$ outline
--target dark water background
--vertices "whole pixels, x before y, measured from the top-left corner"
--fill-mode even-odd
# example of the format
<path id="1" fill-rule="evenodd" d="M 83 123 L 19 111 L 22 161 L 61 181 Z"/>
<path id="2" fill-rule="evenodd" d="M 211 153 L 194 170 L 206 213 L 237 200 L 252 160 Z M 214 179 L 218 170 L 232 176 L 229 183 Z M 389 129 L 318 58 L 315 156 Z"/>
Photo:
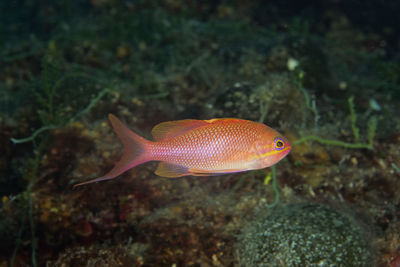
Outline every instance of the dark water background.
<path id="1" fill-rule="evenodd" d="M 400 113 L 400 50 L 399 25 L 400 4 L 396 1 L 279 1 L 121 1 L 115 0 L 47 1 L 0 1 L 0 266 L 345 266 L 400 266 Z M 290 154 L 272 169 L 219 176 L 170 179 L 154 176 L 155 162 L 132 169 L 114 180 L 73 189 L 72 185 L 106 173 L 121 156 L 122 147 L 107 121 L 108 113 L 115 114 L 132 129 L 148 139 L 153 126 L 161 122 L 188 118 L 207 119 L 218 117 L 235 117 L 263 122 L 284 134 L 294 146 Z"/>

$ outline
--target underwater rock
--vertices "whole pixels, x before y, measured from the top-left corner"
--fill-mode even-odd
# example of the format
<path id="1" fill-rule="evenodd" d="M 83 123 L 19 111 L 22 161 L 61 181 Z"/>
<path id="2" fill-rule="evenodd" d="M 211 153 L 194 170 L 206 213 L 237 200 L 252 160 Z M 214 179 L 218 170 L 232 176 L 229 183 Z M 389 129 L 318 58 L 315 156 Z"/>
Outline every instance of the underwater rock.
<path id="1" fill-rule="evenodd" d="M 296 84 L 294 77 L 289 74 L 270 73 L 266 75 L 263 82 L 256 83 L 238 82 L 216 97 L 215 101 L 211 104 L 212 110 L 209 111 L 211 117 L 230 117 L 243 118 L 256 121 L 268 122 L 269 125 L 277 124 L 281 119 L 290 125 L 296 125 L 306 117 L 307 110 L 303 96 Z"/>
<path id="2" fill-rule="evenodd" d="M 64 251 L 61 252 L 55 260 L 46 261 L 46 266 L 62 267 L 67 266 L 105 266 L 112 267 L 135 266 L 143 266 L 143 255 L 147 249 L 146 245 L 139 243 L 128 243 L 124 245 L 115 245 L 111 246 L 105 244 L 101 245 L 79 246 L 68 248 Z"/>
<path id="3" fill-rule="evenodd" d="M 272 210 L 268 210 L 246 226 L 239 238 L 238 253 L 240 266 L 364 266 L 372 266 L 372 253 L 363 228 L 352 218 L 348 215 L 344 214 L 322 205 L 310 203 L 298 203 L 278 207 Z"/>

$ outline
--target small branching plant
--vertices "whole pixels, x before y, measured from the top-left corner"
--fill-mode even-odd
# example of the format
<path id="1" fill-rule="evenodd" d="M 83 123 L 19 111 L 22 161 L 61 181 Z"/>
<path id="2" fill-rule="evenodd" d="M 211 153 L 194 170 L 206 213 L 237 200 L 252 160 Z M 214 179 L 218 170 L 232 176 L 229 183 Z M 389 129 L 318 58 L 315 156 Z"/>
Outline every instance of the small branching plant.
<path id="1" fill-rule="evenodd" d="M 377 118 L 374 116 L 371 117 L 368 122 L 368 133 L 367 131 L 368 142 L 364 143 L 360 141 L 360 131 L 357 125 L 357 115 L 355 109 L 354 101 L 354 97 L 352 96 L 347 99 L 349 109 L 351 125 L 352 132 L 354 137 L 354 142 L 345 142 L 340 140 L 328 139 L 323 138 L 315 135 L 308 135 L 300 138 L 292 142 L 293 146 L 307 141 L 313 141 L 327 145 L 339 146 L 347 148 L 358 149 L 373 149 L 373 139 L 374 139 L 377 127 Z M 304 71 L 297 71 L 298 79 L 298 87 L 302 92 L 305 98 L 306 106 L 314 115 L 316 124 L 319 118 L 319 117 L 315 101 L 311 101 L 309 94 L 303 86 Z"/>
<path id="2" fill-rule="evenodd" d="M 350 115 L 351 127 L 355 142 L 345 142 L 340 140 L 330 139 L 326 139 L 318 136 L 312 135 L 308 135 L 300 138 L 292 142 L 292 145 L 296 145 L 308 141 L 315 141 L 322 144 L 336 146 L 353 149 L 373 149 L 373 143 L 375 135 L 377 128 L 377 120 L 376 116 L 372 116 L 368 121 L 368 125 L 367 138 L 368 142 L 364 143 L 360 141 L 360 131 L 357 125 L 357 115 L 355 109 L 354 101 L 354 97 L 352 96 L 348 98 L 348 103 L 349 111 Z M 300 71 L 298 73 L 298 87 L 302 92 L 304 96 L 306 104 L 306 108 L 311 111 L 314 115 L 315 121 L 316 125 L 319 119 L 319 114 L 316 105 L 315 101 L 311 101 L 308 91 L 303 87 L 304 72 Z M 266 206 L 270 208 L 276 206 L 279 202 L 279 192 L 277 186 L 276 166 L 271 166 L 271 172 L 267 172 L 264 182 L 265 185 L 268 185 L 270 180 L 272 180 L 272 184 L 275 195 L 275 199 L 273 203 Z"/>
<path id="3" fill-rule="evenodd" d="M 18 144 L 33 141 L 33 152 L 30 159 L 29 158 L 21 174 L 27 184 L 25 191 L 16 196 L 13 200 L 22 204 L 23 208 L 20 228 L 13 253 L 10 262 L 10 266 L 14 266 L 15 259 L 22 242 L 23 235 L 28 227 L 30 228 L 31 241 L 32 263 L 33 266 L 38 266 L 36 256 L 37 247 L 35 239 L 34 204 L 34 200 L 33 187 L 38 179 L 37 171 L 46 146 L 46 137 L 41 138 L 38 142 L 35 137 L 44 132 L 50 130 L 64 127 L 92 109 L 106 93 L 110 92 L 110 84 L 108 84 L 96 76 L 79 71 L 64 73 L 61 72 L 60 67 L 55 64 L 50 63 L 48 59 L 44 58 L 42 62 L 42 71 L 40 77 L 38 89 L 35 93 L 36 106 L 38 118 L 42 126 L 34 132 L 31 136 L 21 139 L 11 138 L 12 143 Z M 84 93 L 90 95 L 88 90 L 83 90 L 79 91 L 74 87 L 85 86 L 85 81 L 92 88 L 98 91 L 93 98 L 82 95 L 77 97 L 82 101 L 74 101 L 75 96 L 67 90 L 71 88 L 79 93 Z M 94 85 L 103 85 L 105 89 L 99 90 Z M 67 83 L 72 80 L 71 84 Z"/>
<path id="4" fill-rule="evenodd" d="M 298 139 L 291 143 L 295 145 L 308 141 L 315 141 L 327 145 L 340 146 L 345 148 L 360 149 L 373 149 L 373 142 L 375 135 L 377 127 L 377 118 L 373 115 L 368 121 L 368 129 L 367 136 L 368 142 L 364 143 L 360 141 L 359 129 L 356 125 L 357 120 L 357 116 L 354 108 L 353 97 L 348 98 L 350 113 L 351 126 L 355 141 L 356 142 L 345 142 L 340 140 L 330 139 L 326 139 L 318 136 L 312 135 L 308 135 Z"/>
<path id="5" fill-rule="evenodd" d="M 36 93 L 37 109 L 38 116 L 42 126 L 34 132 L 31 136 L 21 139 L 11 138 L 11 141 L 16 144 L 33 141 L 38 135 L 46 131 L 60 128 L 74 121 L 79 117 L 91 110 L 104 95 L 111 91 L 110 84 L 94 75 L 84 73 L 80 71 L 72 72 L 61 74 L 58 66 L 51 65 L 45 57 L 42 63 L 42 69 L 39 88 Z M 70 92 L 71 90 L 78 91 L 77 89 L 73 88 L 70 90 L 71 86 L 79 86 L 79 84 L 69 85 L 70 87 L 66 89 L 65 84 L 71 80 L 73 81 L 78 80 L 86 82 L 92 82 L 92 89 L 97 83 L 105 88 L 100 90 L 95 97 L 91 99 L 84 95 L 76 96 L 74 100 L 71 99 Z M 73 101 L 75 103 L 74 107 L 71 107 Z M 86 94 L 86 90 L 80 90 Z M 68 109 L 72 111 L 67 112 Z"/>

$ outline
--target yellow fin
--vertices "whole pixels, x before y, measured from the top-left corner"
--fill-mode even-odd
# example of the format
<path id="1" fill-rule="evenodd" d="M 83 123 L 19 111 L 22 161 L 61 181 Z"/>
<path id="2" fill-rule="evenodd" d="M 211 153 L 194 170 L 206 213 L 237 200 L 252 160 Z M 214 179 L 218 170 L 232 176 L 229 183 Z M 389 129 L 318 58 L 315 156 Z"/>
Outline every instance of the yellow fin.
<path id="1" fill-rule="evenodd" d="M 157 125 L 153 127 L 152 132 L 151 131 L 153 138 L 157 141 L 158 141 L 174 137 L 201 126 L 203 126 L 207 124 L 207 122 L 200 120 L 196 120 L 189 119 L 185 120 L 182 120 L 165 122 L 158 124 Z"/>
<path id="2" fill-rule="evenodd" d="M 173 178 L 185 176 L 190 175 L 192 174 L 188 172 L 188 168 L 183 166 L 169 163 L 161 162 L 158 166 L 155 172 L 156 175 L 164 177 Z"/>

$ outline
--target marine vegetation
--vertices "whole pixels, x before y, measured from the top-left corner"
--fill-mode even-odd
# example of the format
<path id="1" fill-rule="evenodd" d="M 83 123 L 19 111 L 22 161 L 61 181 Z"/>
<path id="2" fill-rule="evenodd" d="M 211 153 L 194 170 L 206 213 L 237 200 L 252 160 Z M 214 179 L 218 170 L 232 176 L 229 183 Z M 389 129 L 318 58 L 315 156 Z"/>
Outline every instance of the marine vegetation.
<path id="1" fill-rule="evenodd" d="M 301 1 L 159 1 L 151 0 L 117 1 L 112 0 L 44 1 L 0 1 L 0 240 L 0 266 L 232 266 L 269 263 L 339 265 L 348 262 L 361 265 L 396 266 L 400 261 L 400 192 L 400 115 L 399 33 L 397 18 L 399 4 L 395 1 L 324 1 L 311 5 Z M 87 186 L 73 186 L 96 177 L 112 180 Z M 158 148 L 149 156 L 151 148 Z M 294 250 L 290 256 L 287 247 Z"/>

